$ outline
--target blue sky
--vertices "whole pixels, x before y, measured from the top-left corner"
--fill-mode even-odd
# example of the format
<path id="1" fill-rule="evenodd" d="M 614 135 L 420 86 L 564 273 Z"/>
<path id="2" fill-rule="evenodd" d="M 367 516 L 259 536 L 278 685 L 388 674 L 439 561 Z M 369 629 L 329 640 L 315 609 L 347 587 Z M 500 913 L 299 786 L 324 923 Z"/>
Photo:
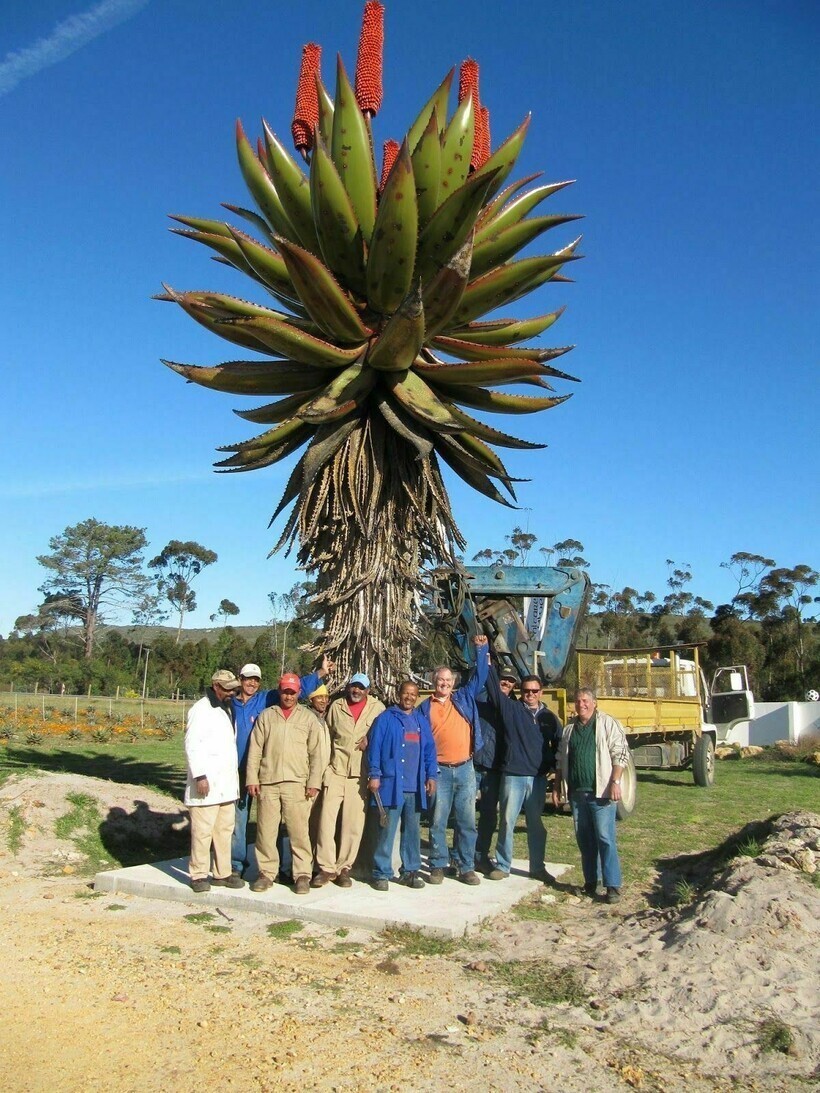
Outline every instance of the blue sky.
<path id="1" fill-rule="evenodd" d="M 543 169 L 547 181 L 578 179 L 544 211 L 584 213 L 584 260 L 572 267 L 577 284 L 545 286 L 519 311 L 531 315 L 568 305 L 544 344 L 577 344 L 566 366 L 582 379 L 568 404 L 514 423 L 520 434 L 548 442 L 545 452 L 510 454 L 510 472 L 533 479 L 519 489 L 522 512 L 504 510 L 449 479 L 455 511 L 473 554 L 522 523 L 546 545 L 571 536 L 584 542 L 593 580 L 664 592 L 667 558 L 692 565 L 694 591 L 719 603 L 731 597 L 734 585 L 719 564 L 739 549 L 818 566 L 818 295 L 820 255 L 817 207 L 820 7 L 812 0 L 715 0 L 489 4 L 419 0 L 387 4 L 384 108 L 375 123 L 376 138 L 400 137 L 445 71 L 469 54 L 480 61 L 482 99 L 491 109 L 494 146 L 531 110 L 534 118 L 516 176 Z M 323 44 L 325 82 L 331 82 L 336 50 L 353 70 L 362 3 L 218 3 L 214 0 L 43 0 L 15 5 L 0 18 L 0 124 L 5 137 L 0 202 L 4 214 L 0 354 L 4 378 L 0 544 L 0 634 L 36 605 L 44 573 L 35 561 L 53 535 L 86 518 L 145 527 L 152 556 L 171 538 L 198 540 L 220 556 L 200 579 L 194 624 L 205 625 L 223 596 L 240 605 L 239 624 L 266 620 L 268 591 L 285 591 L 296 577 L 288 559 L 266 557 L 279 534 L 266 529 L 291 465 L 231 477 L 211 472 L 215 446 L 246 438 L 252 429 L 230 412 L 241 400 L 190 386 L 159 364 L 162 357 L 198 364 L 231 359 L 230 347 L 201 330 L 177 309 L 150 299 L 161 283 L 251 294 L 245 279 L 210 262 L 205 250 L 168 234 L 167 213 L 219 216 L 220 202 L 249 203 L 234 156 L 233 125 L 237 116 L 256 135 L 263 115 L 282 136 L 288 135 L 301 47 L 309 39 Z"/>

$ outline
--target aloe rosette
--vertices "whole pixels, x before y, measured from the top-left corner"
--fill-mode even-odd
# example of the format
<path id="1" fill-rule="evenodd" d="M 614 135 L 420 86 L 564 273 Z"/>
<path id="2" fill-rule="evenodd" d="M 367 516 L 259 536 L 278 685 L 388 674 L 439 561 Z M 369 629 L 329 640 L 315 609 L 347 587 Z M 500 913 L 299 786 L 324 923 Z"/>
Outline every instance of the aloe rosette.
<path id="1" fill-rule="evenodd" d="M 524 415 L 554 407 L 568 397 L 555 394 L 549 381 L 573 379 L 550 363 L 570 349 L 523 346 L 553 325 L 561 310 L 531 318 L 482 318 L 550 281 L 566 281 L 561 269 L 577 257 L 577 239 L 547 255 L 515 257 L 543 233 L 578 218 L 569 214 L 529 215 L 569 182 L 532 185 L 538 175 L 507 183 L 525 140 L 529 117 L 493 152 L 490 145 L 489 112 L 480 102 L 478 65 L 471 58 L 461 66 L 457 106 L 448 117 L 452 70 L 423 107 L 402 142 L 385 141 L 382 169 L 377 171 L 371 124 L 382 99 L 383 7 L 366 3 L 354 86 L 339 58 L 333 99 L 320 79 L 321 48 L 313 42 L 304 47 L 291 135 L 304 168 L 263 121 L 263 136 L 254 148 L 237 122 L 238 164 L 256 209 L 225 205 L 252 233 L 222 221 L 176 215 L 177 233 L 210 247 L 217 259 L 256 281 L 264 304 L 209 291 L 166 291 L 158 298 L 176 303 L 198 323 L 254 356 L 207 367 L 164 361 L 187 380 L 235 395 L 276 397 L 274 401 L 235 413 L 265 428 L 257 437 L 218 450 L 233 453 L 215 465 L 223 471 L 246 471 L 271 465 L 302 449 L 271 522 L 295 502 L 276 549 L 298 542 L 298 562 L 314 583 L 311 614 L 324 622 L 324 646 L 335 653 L 342 676 L 355 666 L 385 685 L 407 670 L 426 566 L 451 564 L 463 544 L 440 473 L 439 459 L 480 493 L 506 505 L 515 500 L 513 482 L 495 448 L 540 448 L 486 424 L 468 411 Z M 547 392 L 529 396 L 503 389 L 521 384 Z"/>

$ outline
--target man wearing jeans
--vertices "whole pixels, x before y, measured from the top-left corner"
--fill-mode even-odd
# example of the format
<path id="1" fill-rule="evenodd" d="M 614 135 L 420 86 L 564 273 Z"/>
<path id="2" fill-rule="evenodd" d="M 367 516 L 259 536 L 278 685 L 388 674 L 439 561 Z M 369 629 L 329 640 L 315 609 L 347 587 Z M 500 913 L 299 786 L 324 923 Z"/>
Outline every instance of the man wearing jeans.
<path id="1" fill-rule="evenodd" d="M 431 846 L 429 859 L 430 869 L 429 884 L 441 884 L 450 858 L 446 838 L 447 822 L 453 813 L 454 837 L 452 856 L 459 880 L 466 884 L 477 885 L 481 881 L 475 870 L 476 822 L 476 777 L 472 756 L 483 744 L 477 698 L 485 683 L 489 666 L 489 650 L 486 636 L 475 636 L 477 662 L 475 671 L 466 685 L 454 690 L 455 676 L 449 666 L 438 667 L 433 674 L 433 695 L 422 703 L 420 709 L 431 725 L 439 767 L 430 833 Z"/>
<path id="2" fill-rule="evenodd" d="M 387 820 L 380 830 L 373 858 L 372 887 L 378 891 L 387 891 L 393 875 L 392 857 L 396 831 L 400 824 L 400 847 L 401 869 L 398 883 L 412 889 L 421 889 L 425 886 L 420 874 L 420 812 L 427 807 L 427 798 L 435 792 L 437 767 L 436 750 L 428 721 L 415 706 L 418 700 L 418 685 L 408 680 L 400 684 L 397 704 L 388 708 L 377 717 L 369 736 L 367 755 L 369 773 L 368 788 L 372 795 L 378 795 Z"/>
<path id="3" fill-rule="evenodd" d="M 498 711 L 503 725 L 504 747 L 499 799 L 500 819 L 496 853 L 496 866 L 486 874 L 489 880 L 503 880 L 509 876 L 512 860 L 514 831 L 517 818 L 523 809 L 526 820 L 530 877 L 545 880 L 546 832 L 542 816 L 547 786 L 547 773 L 555 767 L 555 755 L 562 730 L 558 719 L 541 701 L 541 683 L 536 675 L 525 676 L 521 683 L 521 700 L 517 701 L 503 691 L 495 667 L 490 667 L 487 683 L 487 691 L 490 702 Z"/>
<path id="4" fill-rule="evenodd" d="M 629 748 L 623 729 L 618 721 L 597 708 L 597 698 L 592 688 L 580 687 L 575 696 L 576 717 L 564 727 L 559 749 L 553 803 L 556 808 L 560 802 L 561 779 L 567 782 L 577 842 L 581 855 L 585 894 L 595 897 L 599 876 L 606 890 L 606 902 L 613 903 L 620 901 L 621 871 L 616 842 L 616 802 L 621 799 L 621 777 L 629 758 Z"/>

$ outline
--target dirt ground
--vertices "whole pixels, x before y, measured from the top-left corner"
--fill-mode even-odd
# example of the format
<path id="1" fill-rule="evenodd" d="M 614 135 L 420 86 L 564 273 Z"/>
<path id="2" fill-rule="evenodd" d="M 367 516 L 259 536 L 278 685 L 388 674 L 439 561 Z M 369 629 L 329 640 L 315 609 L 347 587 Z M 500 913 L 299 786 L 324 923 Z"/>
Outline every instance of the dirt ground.
<path id="1" fill-rule="evenodd" d="M 59 829 L 77 793 L 96 799 L 105 822 L 103 845 L 131 836 L 136 823 L 148 842 L 184 833 L 185 817 L 176 801 L 144 789 L 69 775 L 12 777 L 0 790 L 0 908 L 3 924 L 3 970 L 0 979 L 0 1071 L 6 1091 L 215 1089 L 458 1090 L 804 1090 L 820 1082 L 820 890 L 793 865 L 820 865 L 820 816 L 805 813 L 785 818 L 760 857 L 736 859 L 684 908 L 652 909 L 640 892 L 613 908 L 547 887 L 520 915 L 495 920 L 457 946 L 398 935 L 388 937 L 309 924 L 284 937 L 288 927 L 248 912 L 197 917 L 196 899 L 187 905 L 92 893 L 75 832 Z M 569 975 L 579 990 L 575 1001 L 538 1005 L 545 987 Z"/>

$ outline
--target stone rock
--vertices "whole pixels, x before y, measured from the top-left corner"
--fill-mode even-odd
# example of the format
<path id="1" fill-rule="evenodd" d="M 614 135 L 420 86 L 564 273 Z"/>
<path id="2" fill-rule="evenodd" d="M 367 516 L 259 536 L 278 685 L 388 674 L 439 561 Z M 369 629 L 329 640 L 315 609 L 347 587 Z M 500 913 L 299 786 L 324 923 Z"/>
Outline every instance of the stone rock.
<path id="1" fill-rule="evenodd" d="M 751 758 L 763 754 L 763 746 L 752 745 L 740 748 L 740 754 L 741 758 Z"/>

